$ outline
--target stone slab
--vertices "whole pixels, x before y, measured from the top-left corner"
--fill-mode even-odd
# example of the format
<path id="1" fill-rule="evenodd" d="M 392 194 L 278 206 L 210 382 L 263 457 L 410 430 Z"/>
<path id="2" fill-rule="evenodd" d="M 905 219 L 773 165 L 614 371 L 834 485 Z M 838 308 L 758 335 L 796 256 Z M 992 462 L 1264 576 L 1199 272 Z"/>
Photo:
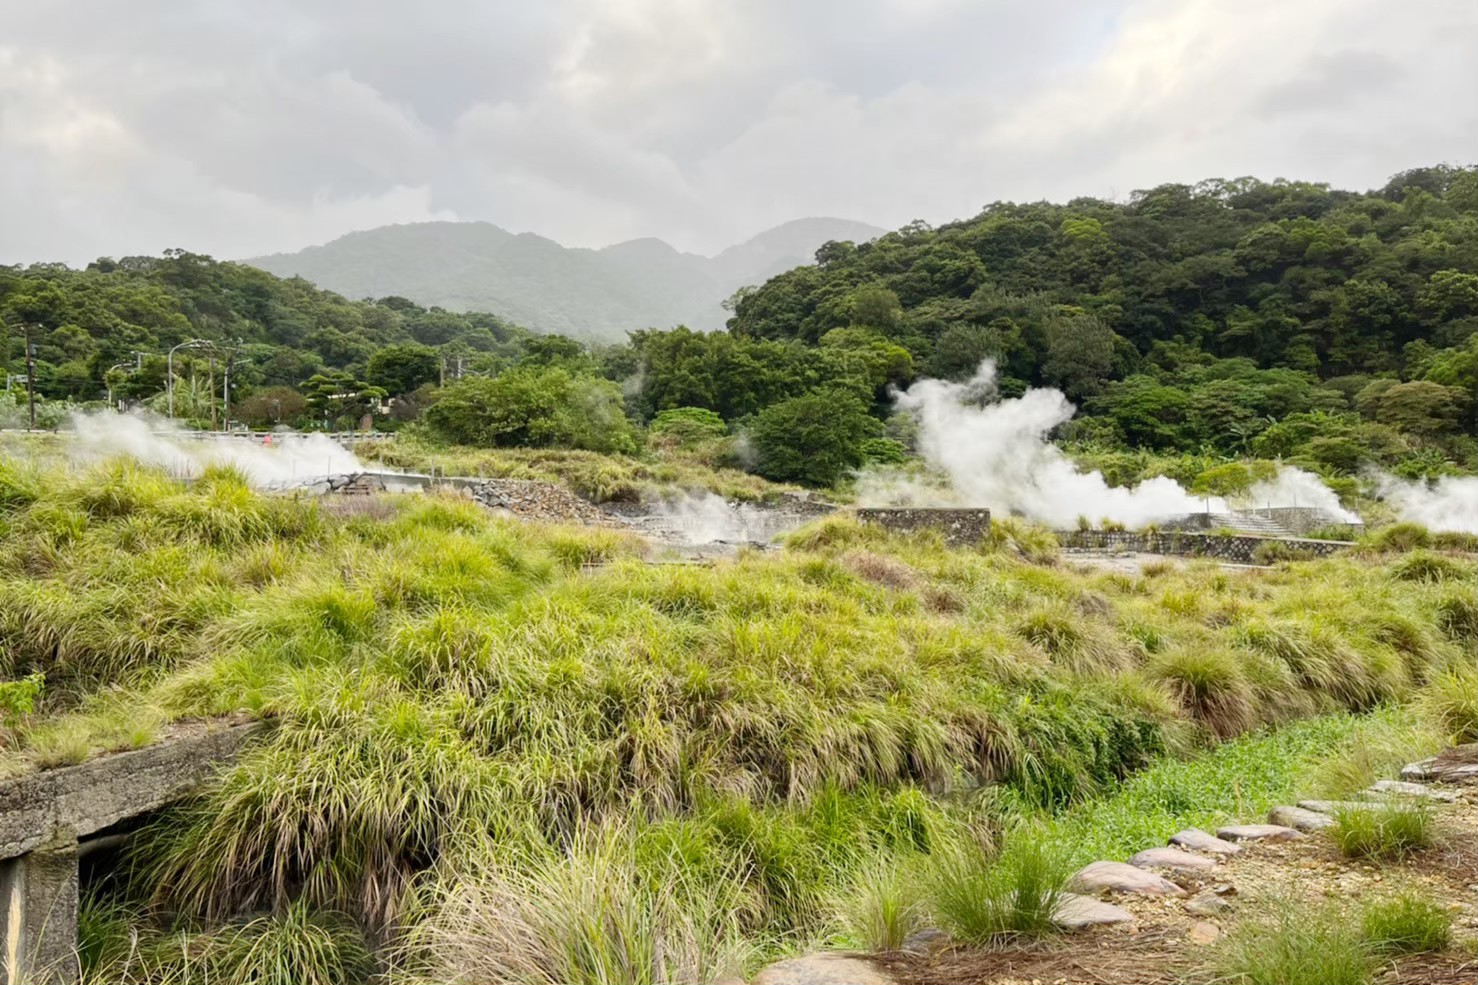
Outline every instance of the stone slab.
<path id="1" fill-rule="evenodd" d="M 1197 828 L 1190 828 L 1177 833 L 1169 838 L 1169 844 L 1213 855 L 1233 855 L 1242 851 L 1242 847 Z"/>
<path id="2" fill-rule="evenodd" d="M 1127 863 L 1108 861 L 1095 861 L 1077 872 L 1068 880 L 1068 889 L 1080 893 L 1094 893 L 1102 891 L 1158 896 L 1170 896 L 1183 895 L 1185 891 L 1178 885 L 1154 873 Z"/>
<path id="3" fill-rule="evenodd" d="M 1426 781 L 1452 783 L 1469 783 L 1478 782 L 1478 743 L 1468 743 L 1453 747 L 1434 757 L 1407 765 L 1400 772 L 1401 779 L 1407 781 Z"/>
<path id="4" fill-rule="evenodd" d="M 1231 905 L 1224 898 L 1213 891 L 1208 890 L 1200 893 L 1185 903 L 1185 908 L 1188 913 L 1199 916 L 1215 916 L 1223 914 L 1231 909 Z"/>
<path id="5" fill-rule="evenodd" d="M 1456 802 L 1457 794 L 1453 791 L 1437 789 L 1421 783 L 1385 779 L 1375 782 L 1365 793 L 1375 797 L 1410 797 L 1447 803 Z"/>
<path id="6" fill-rule="evenodd" d="M 1213 868 L 1216 864 L 1213 859 L 1191 853 L 1175 847 L 1156 847 L 1140 851 L 1128 860 L 1128 864 L 1139 868 L 1150 869 L 1163 869 L 1186 872 L 1199 872 Z"/>
<path id="7" fill-rule="evenodd" d="M 142 749 L 101 756 L 78 765 L 29 773 L 0 782 L 0 859 L 18 856 L 59 839 L 84 837 L 128 818 L 156 809 L 183 796 L 210 776 L 220 763 L 232 759 L 245 741 L 262 727 L 261 722 L 216 727 L 167 740 Z"/>
<path id="8" fill-rule="evenodd" d="M 1081 930 L 1097 926 L 1131 923 L 1136 919 L 1128 910 L 1101 900 L 1073 893 L 1062 893 L 1054 911 L 1053 923 L 1061 929 L 1070 930 Z"/>
<path id="9" fill-rule="evenodd" d="M 751 985 L 893 985 L 893 980 L 870 962 L 860 957 L 838 953 L 818 953 L 780 961 L 763 968 L 752 981 Z"/>
<path id="10" fill-rule="evenodd" d="M 1325 829 L 1334 825 L 1334 819 L 1326 814 L 1301 807 L 1285 806 L 1272 807 L 1267 818 L 1270 824 L 1293 828 L 1302 832 L 1309 833 Z"/>
<path id="11" fill-rule="evenodd" d="M 1305 836 L 1294 828 L 1273 824 L 1249 824 L 1245 825 L 1235 825 L 1219 828 L 1216 833 L 1219 838 L 1230 841 L 1252 841 L 1283 842 L 1301 839 Z"/>

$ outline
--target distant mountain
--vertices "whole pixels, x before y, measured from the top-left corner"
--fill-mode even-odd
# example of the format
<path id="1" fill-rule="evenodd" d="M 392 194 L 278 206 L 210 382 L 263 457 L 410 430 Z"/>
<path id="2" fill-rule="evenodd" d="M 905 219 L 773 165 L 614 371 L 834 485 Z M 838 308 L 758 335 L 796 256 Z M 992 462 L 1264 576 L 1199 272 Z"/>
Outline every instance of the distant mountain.
<path id="1" fill-rule="evenodd" d="M 761 283 L 775 274 L 812 261 L 816 248 L 831 240 L 867 241 L 886 231 L 864 223 L 832 218 L 806 218 L 783 224 L 711 257 L 680 252 L 657 238 L 636 239 L 600 249 L 568 248 L 535 234 L 515 234 L 483 222 L 435 222 L 387 226 L 355 233 L 295 253 L 264 256 L 243 261 L 281 277 L 297 276 L 354 299 L 395 295 L 457 311 L 486 310 L 530 328 L 588 339 L 615 340 L 636 329 L 684 324 L 698 329 L 721 329 L 727 317 L 720 304 L 741 286 Z"/>

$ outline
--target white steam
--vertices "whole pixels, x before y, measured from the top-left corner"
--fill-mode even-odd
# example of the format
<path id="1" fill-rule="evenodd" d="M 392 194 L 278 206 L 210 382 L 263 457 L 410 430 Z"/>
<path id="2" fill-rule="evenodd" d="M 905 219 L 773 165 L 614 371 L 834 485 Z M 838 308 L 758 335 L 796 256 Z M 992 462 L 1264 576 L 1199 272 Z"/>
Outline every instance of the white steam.
<path id="1" fill-rule="evenodd" d="M 211 465 L 227 465 L 239 469 L 253 486 L 260 488 L 279 488 L 307 484 L 330 475 L 341 475 L 365 470 L 355 455 L 325 435 L 271 435 L 271 445 L 260 444 L 255 438 L 181 430 L 155 415 L 120 414 L 113 411 L 73 414 L 72 424 L 77 436 L 72 449 L 78 459 L 100 459 L 125 455 L 147 464 L 158 466 L 182 477 L 194 477 Z"/>
<path id="2" fill-rule="evenodd" d="M 782 533 L 801 526 L 810 516 L 726 500 L 710 492 L 693 492 L 681 496 L 665 498 L 649 505 L 647 514 L 641 522 L 680 543 L 694 545 L 718 542 L 741 543 L 765 543 Z"/>
<path id="3" fill-rule="evenodd" d="M 1031 389 L 1019 398 L 997 400 L 996 366 L 988 359 L 968 383 L 955 383 L 934 379 L 922 380 L 895 396 L 897 407 L 918 415 L 919 448 L 925 459 L 948 476 L 952 489 L 947 492 L 912 481 L 863 476 L 857 489 L 863 501 L 939 506 L 948 501 L 1021 514 L 1055 527 L 1070 527 L 1080 517 L 1112 521 L 1134 527 L 1182 514 L 1229 511 L 1229 504 L 1220 497 L 1194 495 L 1170 478 L 1158 476 L 1131 487 L 1112 487 L 1099 471 L 1082 471 L 1048 440 L 1048 433 L 1074 416 L 1075 408 L 1058 389 Z M 1337 496 L 1313 474 L 1285 467 L 1275 479 L 1255 485 L 1244 498 L 1252 508 L 1302 506 L 1321 508 L 1348 521 L 1357 522 L 1359 517 L 1340 506 Z"/>
<path id="4" fill-rule="evenodd" d="M 1292 467 L 1282 467 L 1274 479 L 1260 482 L 1251 487 L 1245 495 L 1235 497 L 1237 505 L 1252 509 L 1286 507 L 1317 508 L 1329 514 L 1331 520 L 1337 519 L 1347 523 L 1362 523 L 1360 517 L 1340 504 L 1338 496 L 1317 475 Z"/>
<path id="5" fill-rule="evenodd" d="M 1378 493 L 1394 505 L 1403 520 L 1420 523 L 1434 530 L 1463 532 L 1478 534 L 1478 477 L 1442 477 L 1431 483 L 1406 481 L 1389 475 L 1381 475 L 1376 480 Z"/>

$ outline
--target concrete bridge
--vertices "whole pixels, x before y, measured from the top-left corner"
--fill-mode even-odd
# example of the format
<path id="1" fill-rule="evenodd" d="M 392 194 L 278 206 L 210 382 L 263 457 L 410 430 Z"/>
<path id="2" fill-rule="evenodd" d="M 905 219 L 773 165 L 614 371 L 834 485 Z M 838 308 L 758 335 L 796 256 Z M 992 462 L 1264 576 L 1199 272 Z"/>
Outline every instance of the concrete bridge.
<path id="1" fill-rule="evenodd" d="M 34 772 L 0 782 L 0 985 L 63 985 L 78 981 L 77 917 L 80 874 L 79 859 L 98 849 L 115 847 L 138 820 L 197 788 L 222 763 L 232 760 L 248 737 L 263 726 L 256 723 L 199 726 L 142 749 L 102 756 L 75 766 Z"/>

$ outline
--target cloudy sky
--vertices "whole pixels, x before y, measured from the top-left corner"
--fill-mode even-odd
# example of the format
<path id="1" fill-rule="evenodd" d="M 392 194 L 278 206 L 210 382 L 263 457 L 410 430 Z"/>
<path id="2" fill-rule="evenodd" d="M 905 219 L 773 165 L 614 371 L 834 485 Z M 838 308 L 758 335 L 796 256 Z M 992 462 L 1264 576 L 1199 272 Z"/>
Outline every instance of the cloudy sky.
<path id="1" fill-rule="evenodd" d="M 475 218 L 585 246 L 656 235 L 682 248 L 708 253 L 792 217 L 833 214 L 889 226 L 967 216 L 994 199 L 1122 197 L 1135 188 L 1212 176 L 1298 177 L 1365 189 L 1407 166 L 1478 161 L 1478 4 L 1468 0 L 603 0 L 43 0 L 3 0 L 0 36 L 0 262 L 79 261 L 179 246 L 227 258 L 295 248 L 382 223 Z"/>

